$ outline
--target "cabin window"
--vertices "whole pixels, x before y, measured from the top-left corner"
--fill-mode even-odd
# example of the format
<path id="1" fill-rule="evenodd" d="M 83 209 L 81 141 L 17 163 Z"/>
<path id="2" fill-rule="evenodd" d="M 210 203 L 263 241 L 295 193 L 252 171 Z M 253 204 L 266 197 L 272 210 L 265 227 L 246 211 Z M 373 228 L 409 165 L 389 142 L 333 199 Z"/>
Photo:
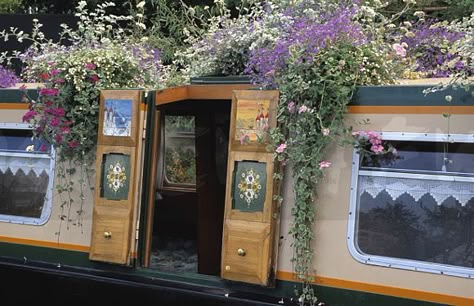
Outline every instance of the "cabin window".
<path id="1" fill-rule="evenodd" d="M 164 115 L 164 154 L 161 181 L 161 188 L 166 189 L 190 189 L 194 191 L 196 184 L 195 127 L 195 117 L 184 115 Z"/>
<path id="2" fill-rule="evenodd" d="M 53 152 L 50 145 L 41 140 L 32 138 L 32 131 L 27 125 L 21 124 L 2 124 L 0 127 L 0 221 L 5 222 L 44 225 L 51 213 L 51 207 L 53 172 Z"/>
<path id="3" fill-rule="evenodd" d="M 353 256 L 362 263 L 474 278 L 474 135 L 451 135 L 404 133 L 384 133 L 383 138 L 390 141 L 397 150 L 397 154 L 365 158 L 354 152 L 353 161 L 351 191 L 351 205 L 349 219 L 349 248 Z"/>

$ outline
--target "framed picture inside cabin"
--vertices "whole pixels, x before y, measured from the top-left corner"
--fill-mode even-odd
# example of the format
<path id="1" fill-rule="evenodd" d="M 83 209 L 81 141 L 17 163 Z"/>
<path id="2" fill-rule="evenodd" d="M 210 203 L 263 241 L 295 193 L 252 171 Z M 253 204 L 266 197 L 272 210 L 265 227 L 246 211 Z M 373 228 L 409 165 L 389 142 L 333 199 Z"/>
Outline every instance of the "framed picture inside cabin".
<path id="1" fill-rule="evenodd" d="M 234 92 L 232 100 L 231 120 L 230 135 L 231 149 L 241 151 L 252 151 L 267 152 L 266 148 L 270 140 L 269 135 L 270 129 L 276 127 L 276 120 L 279 92 L 275 90 L 243 90 Z"/>
<path id="2" fill-rule="evenodd" d="M 98 144 L 105 145 L 135 146 L 137 138 L 137 134 L 139 111 L 139 107 L 141 100 L 141 90 L 102 90 L 100 96 L 99 122 L 98 135 Z"/>

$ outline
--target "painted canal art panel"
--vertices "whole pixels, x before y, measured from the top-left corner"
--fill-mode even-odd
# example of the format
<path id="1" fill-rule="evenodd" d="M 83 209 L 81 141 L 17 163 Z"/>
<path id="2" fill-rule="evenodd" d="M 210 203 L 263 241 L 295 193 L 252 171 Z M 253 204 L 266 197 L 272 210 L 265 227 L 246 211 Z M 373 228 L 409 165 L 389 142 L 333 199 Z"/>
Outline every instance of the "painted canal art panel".
<path id="1" fill-rule="evenodd" d="M 127 137 L 131 135 L 132 108 L 132 99 L 106 99 L 104 107 L 103 132 L 103 136 L 116 136 Z"/>
<path id="2" fill-rule="evenodd" d="M 266 163 L 260 162 L 255 162 L 239 161 L 235 163 L 233 183 L 234 181 L 233 192 L 233 199 L 232 208 L 242 211 L 255 212 L 263 211 L 266 194 L 266 184 L 267 180 Z"/>
<path id="3" fill-rule="evenodd" d="M 236 114 L 236 127 L 235 140 L 240 141 L 241 144 L 260 143 L 268 142 L 268 137 L 270 109 L 270 100 L 252 100 L 240 99 L 237 101 Z"/>
<path id="4" fill-rule="evenodd" d="M 112 154 L 105 154 L 103 157 L 102 189 L 102 197 L 113 200 L 125 200 L 128 198 L 128 194 L 130 185 L 130 156 L 128 155 L 110 153 Z"/>

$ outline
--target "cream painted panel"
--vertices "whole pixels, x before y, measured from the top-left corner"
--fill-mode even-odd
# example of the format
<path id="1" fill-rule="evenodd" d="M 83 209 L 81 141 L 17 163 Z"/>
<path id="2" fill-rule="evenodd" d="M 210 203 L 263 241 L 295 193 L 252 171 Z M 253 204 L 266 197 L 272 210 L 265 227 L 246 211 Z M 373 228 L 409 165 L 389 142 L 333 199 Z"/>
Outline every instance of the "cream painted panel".
<path id="1" fill-rule="evenodd" d="M 84 194 L 85 198 L 83 207 L 82 226 L 73 225 L 77 220 L 77 216 L 76 211 L 80 208 L 80 203 L 76 202 L 71 206 L 70 216 L 71 220 L 68 225 L 66 220 L 60 221 L 59 215 L 69 213 L 66 207 L 62 213 L 60 207 L 62 201 L 59 194 L 53 186 L 53 207 L 51 215 L 47 223 L 41 226 L 31 225 L 15 224 L 0 222 L 0 238 L 4 237 L 36 240 L 55 243 L 63 243 L 89 247 L 91 234 L 91 223 L 93 203 L 93 194 L 90 189 L 88 183 L 84 183 Z M 77 202 L 79 198 L 79 193 L 73 190 L 72 196 Z M 77 186 L 79 177 L 80 176 L 76 176 L 75 181 Z M 56 177 L 54 181 L 54 186 L 58 183 Z M 92 177 L 90 182 L 95 182 L 94 177 Z M 57 231 L 60 234 L 58 239 Z"/>
<path id="2" fill-rule="evenodd" d="M 1 109 L 1 103 L 0 105 L 0 122 L 3 123 L 22 123 L 22 118 L 24 114 L 25 114 L 27 110 L 19 110 L 13 109 L 15 110 L 7 109 Z"/>
<path id="3" fill-rule="evenodd" d="M 358 262 L 350 255 L 347 245 L 347 220 L 349 209 L 352 149 L 333 146 L 326 152 L 326 159 L 331 161 L 332 165 L 328 170 L 324 179 L 318 188 L 318 198 L 315 204 L 316 210 L 314 272 L 317 276 L 410 289 L 464 297 L 474 298 L 474 280 L 451 276 L 366 265 Z M 388 114 L 362 115 L 349 115 L 347 120 L 353 124 L 364 119 L 370 118 L 371 124 L 354 129 L 398 132 L 448 133 L 448 121 L 440 115 L 396 115 Z M 287 234 L 291 221 L 290 209 L 294 202 L 293 198 L 291 172 L 286 168 L 285 178 L 282 186 L 285 200 L 282 206 L 281 231 L 282 240 L 279 252 L 278 271 L 292 271 L 291 259 L 292 253 L 291 246 L 291 237 Z M 451 119 L 449 133 L 459 133 L 474 134 L 474 115 L 453 115 Z"/>

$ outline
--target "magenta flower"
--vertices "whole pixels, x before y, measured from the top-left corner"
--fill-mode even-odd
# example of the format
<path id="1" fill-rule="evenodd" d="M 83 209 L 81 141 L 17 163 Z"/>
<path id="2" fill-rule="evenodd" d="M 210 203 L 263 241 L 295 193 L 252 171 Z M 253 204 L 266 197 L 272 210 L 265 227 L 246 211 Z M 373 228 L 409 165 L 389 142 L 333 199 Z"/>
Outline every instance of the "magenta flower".
<path id="1" fill-rule="evenodd" d="M 92 75 L 90 77 L 91 82 L 95 83 L 99 80 L 99 76 L 96 74 Z"/>
<path id="2" fill-rule="evenodd" d="M 319 169 L 321 169 L 328 168 L 331 164 L 331 162 L 329 161 L 324 160 L 320 162 L 319 165 Z"/>
<path id="3" fill-rule="evenodd" d="M 74 140 L 73 141 L 69 141 L 68 144 L 69 148 L 73 149 L 79 146 L 79 145 L 78 141 Z"/>
<path id="4" fill-rule="evenodd" d="M 39 90 L 39 95 L 46 96 L 57 96 L 59 93 L 58 89 L 54 88 L 43 88 Z"/>
<path id="5" fill-rule="evenodd" d="M 50 122 L 50 126 L 55 127 L 59 126 L 60 122 L 61 121 L 57 118 L 53 118 Z"/>
<path id="6" fill-rule="evenodd" d="M 63 117 L 65 114 L 65 112 L 63 108 L 59 107 L 58 108 L 54 108 L 52 111 L 52 114 L 57 117 Z"/>
<path id="7" fill-rule="evenodd" d="M 44 144 L 42 144 L 39 149 L 41 152 L 45 152 L 47 148 L 48 147 Z"/>
<path id="8" fill-rule="evenodd" d="M 36 111 L 32 110 L 31 110 L 27 112 L 26 112 L 22 118 L 23 123 L 24 122 L 27 122 L 34 118 L 38 113 Z"/>
<path id="9" fill-rule="evenodd" d="M 281 144 L 277 147 L 276 152 L 281 154 L 282 153 L 283 153 L 287 146 L 286 143 L 283 143 Z"/>
<path id="10" fill-rule="evenodd" d="M 97 66 L 93 63 L 86 63 L 85 66 L 86 69 L 93 70 L 97 68 Z"/>
<path id="11" fill-rule="evenodd" d="M 54 69 L 50 71 L 50 75 L 53 76 L 53 77 L 58 75 L 58 74 L 62 71 L 58 69 Z"/>

